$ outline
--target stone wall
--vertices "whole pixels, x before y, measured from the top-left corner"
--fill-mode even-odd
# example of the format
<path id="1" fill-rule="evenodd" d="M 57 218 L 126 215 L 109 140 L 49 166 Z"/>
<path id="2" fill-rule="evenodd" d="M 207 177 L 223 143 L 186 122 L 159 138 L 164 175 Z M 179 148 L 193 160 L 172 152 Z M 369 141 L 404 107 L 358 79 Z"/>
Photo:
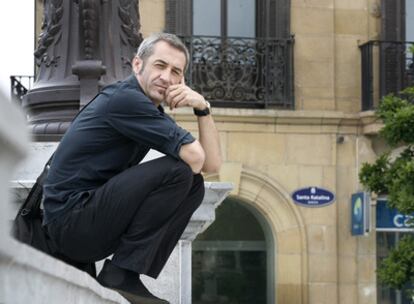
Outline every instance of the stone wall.
<path id="1" fill-rule="evenodd" d="M 368 236 L 354 237 L 350 235 L 350 198 L 352 193 L 362 189 L 358 181 L 358 171 L 363 161 L 372 161 L 377 156 L 371 147 L 371 136 L 378 131 L 378 125 L 373 120 L 372 113 L 360 113 L 361 103 L 360 52 L 358 46 L 367 40 L 378 38 L 380 21 L 378 13 L 379 0 L 291 0 L 291 32 L 295 35 L 294 54 L 294 73 L 295 111 L 228 109 L 212 109 L 220 133 L 225 162 L 219 175 L 208 177 L 212 180 L 228 180 L 236 184 L 232 194 L 249 203 L 260 212 L 270 225 L 274 239 L 274 296 L 278 303 L 341 304 L 376 303 L 376 247 L 375 232 L 371 232 Z M 336 201 L 332 205 L 321 208 L 306 208 L 295 205 L 289 195 L 296 189 L 312 185 L 327 188 L 336 194 Z M 195 132 L 196 126 L 190 113 L 182 110 L 174 116 L 186 128 Z M 143 20 L 142 28 L 163 28 L 161 19 Z M 158 9 L 164 9 L 163 1 L 158 1 Z M 144 6 L 146 1 L 141 1 L 140 5 Z"/>
<path id="2" fill-rule="evenodd" d="M 377 134 L 378 126 L 373 119 L 372 113 L 360 113 L 360 53 L 358 45 L 370 39 L 377 39 L 380 29 L 379 6 L 380 0 L 291 0 L 291 32 L 295 35 L 294 54 L 294 86 L 296 107 L 294 111 L 231 109 L 212 109 L 220 134 L 225 164 L 219 174 L 206 177 L 210 180 L 232 181 L 235 185 L 232 194 L 242 199 L 258 210 L 268 222 L 274 238 L 274 271 L 275 283 L 273 292 L 278 304 L 366 304 L 376 304 L 376 289 L 375 262 L 376 254 L 375 233 L 371 232 L 368 236 L 352 237 L 350 233 L 350 195 L 361 188 L 357 176 L 362 162 L 375 160 L 376 154 L 371 147 L 371 136 Z M 295 205 L 290 198 L 291 192 L 299 188 L 312 185 L 327 188 L 336 194 L 336 200 L 331 206 L 310 209 Z M 139 0 L 143 36 L 165 29 L 165 0 Z M 183 127 L 195 132 L 197 128 L 194 118 L 190 111 L 182 110 L 172 113 Z"/>
<path id="3" fill-rule="evenodd" d="M 375 233 L 361 237 L 352 237 L 350 233 L 350 195 L 360 189 L 357 176 L 361 162 L 375 159 L 375 152 L 371 149 L 369 140 L 366 133 L 373 130 L 375 125 L 366 115 L 324 111 L 293 111 L 230 109 L 213 108 L 213 113 L 220 135 L 224 159 L 224 163 L 220 174 L 206 177 L 210 180 L 222 180 L 231 181 L 235 186 L 231 194 L 248 203 L 261 213 L 268 223 L 273 233 L 275 258 L 274 265 L 275 283 L 273 292 L 278 303 L 341 304 L 376 303 L 375 250 Z M 331 205 L 320 208 L 306 208 L 294 204 L 290 196 L 297 188 L 316 186 L 328 189 L 336 194 L 336 201 Z M 182 109 L 171 113 L 183 127 L 195 132 L 197 127 L 190 112 Z"/>

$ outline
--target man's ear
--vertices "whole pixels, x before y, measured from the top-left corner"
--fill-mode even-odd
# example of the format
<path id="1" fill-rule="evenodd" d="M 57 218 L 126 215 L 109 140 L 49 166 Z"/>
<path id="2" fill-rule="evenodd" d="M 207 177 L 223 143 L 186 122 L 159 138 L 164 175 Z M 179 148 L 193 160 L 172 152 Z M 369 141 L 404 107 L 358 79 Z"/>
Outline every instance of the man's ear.
<path id="1" fill-rule="evenodd" d="M 141 70 L 143 61 L 137 56 L 136 55 L 133 59 L 132 63 L 132 67 L 135 74 L 138 74 L 140 71 Z"/>

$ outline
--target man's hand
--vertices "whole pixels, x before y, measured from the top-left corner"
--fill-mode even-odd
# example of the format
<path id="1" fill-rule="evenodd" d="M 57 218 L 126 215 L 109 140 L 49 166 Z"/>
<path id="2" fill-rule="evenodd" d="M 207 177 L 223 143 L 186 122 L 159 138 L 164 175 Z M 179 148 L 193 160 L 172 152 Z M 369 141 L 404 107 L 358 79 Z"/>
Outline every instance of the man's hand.
<path id="1" fill-rule="evenodd" d="M 166 99 L 165 101 L 171 110 L 176 108 L 185 107 L 190 107 L 202 110 L 206 108 L 207 104 L 203 96 L 193 90 L 189 87 L 182 80 L 182 83 L 174 85 L 169 86 L 165 93 Z"/>
<path id="2" fill-rule="evenodd" d="M 216 173 L 219 171 L 222 161 L 219 136 L 211 114 L 205 116 L 197 116 L 199 135 L 199 140 L 187 145 L 183 145 L 180 150 L 180 157 L 192 168 L 193 172 L 197 173 L 201 170 L 207 173 Z M 200 110 L 207 109 L 208 105 L 203 96 L 186 86 L 183 79 L 181 83 L 179 84 L 169 86 L 165 93 L 165 102 L 172 109 L 182 107 L 191 107 Z"/>

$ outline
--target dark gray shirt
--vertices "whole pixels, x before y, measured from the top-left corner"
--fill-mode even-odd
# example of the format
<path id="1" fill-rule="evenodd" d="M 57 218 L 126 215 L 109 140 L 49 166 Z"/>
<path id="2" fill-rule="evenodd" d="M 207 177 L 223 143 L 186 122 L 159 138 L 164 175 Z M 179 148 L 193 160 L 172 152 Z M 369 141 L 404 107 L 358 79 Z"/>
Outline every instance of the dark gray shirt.
<path id="1" fill-rule="evenodd" d="M 136 78 L 132 75 L 124 81 L 106 87 L 102 91 L 72 123 L 62 139 L 54 155 L 49 172 L 44 184 L 44 207 L 45 211 L 44 224 L 48 223 L 70 209 L 76 204 L 82 202 L 89 197 L 90 193 L 114 176 L 128 168 L 139 163 L 151 148 L 178 159 L 178 154 L 181 146 L 194 141 L 193 136 L 187 131 L 181 128 L 163 111 L 162 107 L 157 108 L 141 89 Z"/>

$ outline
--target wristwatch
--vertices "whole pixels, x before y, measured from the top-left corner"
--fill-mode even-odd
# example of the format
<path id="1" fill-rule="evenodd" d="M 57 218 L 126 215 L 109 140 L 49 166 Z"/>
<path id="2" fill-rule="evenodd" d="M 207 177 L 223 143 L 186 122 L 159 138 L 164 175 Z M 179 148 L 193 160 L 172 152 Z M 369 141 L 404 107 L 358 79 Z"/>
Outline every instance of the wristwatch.
<path id="1" fill-rule="evenodd" d="M 210 113 L 210 108 L 211 108 L 210 104 L 207 100 L 206 102 L 206 108 L 202 110 L 201 110 L 194 108 L 193 109 L 194 114 L 197 116 L 205 116 L 210 115 L 211 111 Z"/>

